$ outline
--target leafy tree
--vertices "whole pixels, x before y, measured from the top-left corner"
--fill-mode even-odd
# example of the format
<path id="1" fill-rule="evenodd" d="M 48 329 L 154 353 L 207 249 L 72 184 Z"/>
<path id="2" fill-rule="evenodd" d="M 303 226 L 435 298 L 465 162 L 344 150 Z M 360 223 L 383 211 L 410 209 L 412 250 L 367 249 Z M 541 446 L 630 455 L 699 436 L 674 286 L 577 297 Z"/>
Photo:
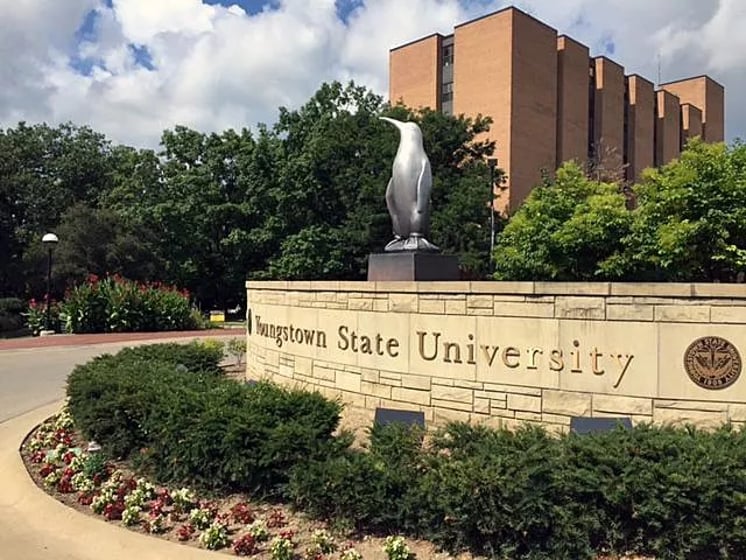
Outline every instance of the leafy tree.
<path id="1" fill-rule="evenodd" d="M 634 191 L 638 203 L 631 231 L 624 241 L 627 250 L 612 267 L 617 276 L 637 280 L 677 281 L 743 281 L 746 273 L 746 145 L 737 143 L 730 147 L 723 144 L 706 144 L 697 139 L 690 143 L 678 159 L 659 169 L 648 171 Z"/>
<path id="2" fill-rule="evenodd" d="M 422 130 L 425 147 L 431 162 L 433 177 L 431 239 L 445 251 L 459 255 L 470 276 L 484 274 L 488 261 L 489 232 L 484 228 L 488 221 L 488 169 L 481 158 L 492 153 L 494 144 L 476 139 L 478 135 L 488 130 L 490 120 L 448 116 L 433 111 L 413 112 L 403 106 L 387 107 L 381 98 L 354 84 L 343 86 L 337 82 L 323 85 L 307 104 L 296 111 L 282 109 L 274 133 L 283 140 L 282 158 L 279 165 L 282 189 L 277 193 L 276 204 L 280 215 L 291 219 L 280 226 L 285 236 L 292 236 L 310 225 L 338 230 L 344 250 L 335 253 L 345 260 L 332 266 L 328 261 L 315 272 L 316 277 L 325 278 L 333 271 L 347 270 L 346 277 L 353 279 L 364 278 L 368 253 L 380 251 L 391 238 L 391 223 L 384 201 L 386 188 L 399 139 L 395 130 L 377 118 L 382 115 L 418 122 Z M 276 265 L 267 272 L 272 275 L 280 270 Z M 287 269 L 289 256 L 281 259 Z"/>
<path id="3" fill-rule="evenodd" d="M 614 275 L 611 267 L 623 250 L 622 240 L 630 231 L 632 217 L 626 206 L 626 199 L 615 184 L 595 182 L 586 177 L 583 170 L 574 162 L 564 164 L 557 172 L 554 180 L 535 188 L 497 238 L 495 252 L 495 278 L 501 280 L 581 280 L 608 279 Z"/>
<path id="4" fill-rule="evenodd" d="M 269 262 L 269 277 L 291 280 L 308 280 L 317 279 L 320 275 L 328 279 L 343 278 L 350 273 L 345 265 L 349 260 L 345 250 L 344 235 L 340 230 L 327 228 L 320 226 L 310 226 L 289 237 L 283 242 L 280 255 Z"/>
<path id="5" fill-rule="evenodd" d="M 38 245 L 44 233 L 55 228 L 66 209 L 78 202 L 94 204 L 107 189 L 112 167 L 111 146 L 104 136 L 88 128 L 65 124 L 52 128 L 45 124 L 29 126 L 22 122 L 17 127 L 0 131 L 0 190 L 0 293 L 24 295 L 27 282 L 34 280 L 35 271 L 23 264 L 29 260 L 24 258 L 29 249 Z"/>

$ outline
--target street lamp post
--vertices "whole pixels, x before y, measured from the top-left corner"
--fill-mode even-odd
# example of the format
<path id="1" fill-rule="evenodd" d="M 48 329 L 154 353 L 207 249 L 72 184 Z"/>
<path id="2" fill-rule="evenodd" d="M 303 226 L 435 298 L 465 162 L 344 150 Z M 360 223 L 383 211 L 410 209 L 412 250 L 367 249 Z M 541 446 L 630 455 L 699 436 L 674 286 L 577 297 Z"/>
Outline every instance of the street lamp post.
<path id="1" fill-rule="evenodd" d="M 51 328 L 51 283 L 52 261 L 52 252 L 59 240 L 57 236 L 53 233 L 47 233 L 42 238 L 42 243 L 48 248 L 47 271 L 46 307 L 46 317 L 45 328 L 48 334 L 52 333 Z"/>
<path id="2" fill-rule="evenodd" d="M 492 263 L 494 258 L 495 226 L 495 211 L 494 207 L 495 193 L 495 174 L 498 161 L 496 158 L 488 158 L 487 162 L 490 169 L 490 196 L 489 200 L 490 218 L 490 263 Z"/>

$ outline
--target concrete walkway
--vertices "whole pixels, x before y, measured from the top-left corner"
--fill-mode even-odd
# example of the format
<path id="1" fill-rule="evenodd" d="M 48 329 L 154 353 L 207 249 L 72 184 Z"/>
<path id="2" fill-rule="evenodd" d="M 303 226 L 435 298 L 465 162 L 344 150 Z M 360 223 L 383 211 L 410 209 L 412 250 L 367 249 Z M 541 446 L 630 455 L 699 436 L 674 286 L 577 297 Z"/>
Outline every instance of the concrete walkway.
<path id="1" fill-rule="evenodd" d="M 0 559 L 5 560 L 159 560 L 174 558 L 182 560 L 214 560 L 219 557 L 214 553 L 148 536 L 109 524 L 102 520 L 76 511 L 56 501 L 36 486 L 28 474 L 19 454 L 19 446 L 25 437 L 34 427 L 59 410 L 61 401 L 35 410 L 0 424 Z"/>

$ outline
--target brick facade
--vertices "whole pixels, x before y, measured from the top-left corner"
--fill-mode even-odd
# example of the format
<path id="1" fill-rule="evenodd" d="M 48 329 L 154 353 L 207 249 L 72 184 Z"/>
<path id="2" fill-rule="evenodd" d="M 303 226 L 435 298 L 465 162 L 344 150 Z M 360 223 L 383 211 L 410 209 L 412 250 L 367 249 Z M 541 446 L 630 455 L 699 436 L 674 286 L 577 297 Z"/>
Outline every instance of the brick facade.
<path id="1" fill-rule="evenodd" d="M 511 7 L 456 26 L 452 36 L 432 35 L 391 50 L 389 95 L 392 102 L 402 101 L 412 107 L 425 107 L 473 117 L 479 114 L 493 117 L 489 138 L 496 142 L 496 156 L 508 177 L 497 203 L 499 209 L 514 210 L 540 180 L 542 172 L 549 172 L 565 161 L 574 159 L 585 165 L 590 155 L 594 164 L 621 170 L 619 174 L 631 181 L 637 179 L 645 168 L 666 163 L 679 154 L 682 143 L 699 134 L 710 143 L 724 140 L 724 88 L 706 75 L 661 85 L 663 93 L 655 93 L 652 83 L 637 75 L 626 76 L 622 65 L 604 56 L 591 58 L 587 47 L 555 30 L 520 10 Z M 684 127 L 676 133 L 674 122 L 684 121 Z M 697 109 L 701 114 L 701 126 L 697 124 Z M 447 61 L 443 55 L 445 49 L 451 54 Z"/>

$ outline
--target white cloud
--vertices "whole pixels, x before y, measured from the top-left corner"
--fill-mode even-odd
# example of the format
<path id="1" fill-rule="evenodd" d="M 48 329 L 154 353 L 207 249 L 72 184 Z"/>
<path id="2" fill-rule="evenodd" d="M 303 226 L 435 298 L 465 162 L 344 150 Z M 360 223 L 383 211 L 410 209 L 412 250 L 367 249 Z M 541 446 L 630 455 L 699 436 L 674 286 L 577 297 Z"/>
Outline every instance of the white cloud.
<path id="1" fill-rule="evenodd" d="M 323 81 L 353 79 L 384 95 L 387 91 L 388 49 L 435 31 L 449 33 L 455 24 L 502 7 L 506 3 L 498 0 L 368 0 L 359 3 L 344 23 L 338 19 L 334 0 L 284 0 L 251 17 L 238 6 L 205 5 L 199 0 L 113 0 L 110 8 L 101 0 L 0 0 L 0 126 L 14 126 L 18 120 L 87 123 L 119 142 L 155 146 L 163 129 L 183 124 L 207 131 L 274 121 L 279 105 L 296 106 L 306 100 Z M 568 0 L 558 1 L 524 0 L 516 3 L 559 30 L 588 44 L 596 54 L 607 44 L 613 44 L 613 58 L 632 71 L 656 80 L 659 57 L 664 81 L 707 72 L 727 87 L 727 136 L 746 136 L 746 107 L 736 101 L 746 86 L 746 36 L 740 30 L 746 22 L 746 3 L 741 0 Z M 75 35 L 90 9 L 97 9 L 96 28 L 92 40 L 80 42 Z M 150 71 L 137 63 L 131 44 L 148 50 L 154 69 Z M 84 75 L 70 63 L 77 57 L 94 66 Z"/>

